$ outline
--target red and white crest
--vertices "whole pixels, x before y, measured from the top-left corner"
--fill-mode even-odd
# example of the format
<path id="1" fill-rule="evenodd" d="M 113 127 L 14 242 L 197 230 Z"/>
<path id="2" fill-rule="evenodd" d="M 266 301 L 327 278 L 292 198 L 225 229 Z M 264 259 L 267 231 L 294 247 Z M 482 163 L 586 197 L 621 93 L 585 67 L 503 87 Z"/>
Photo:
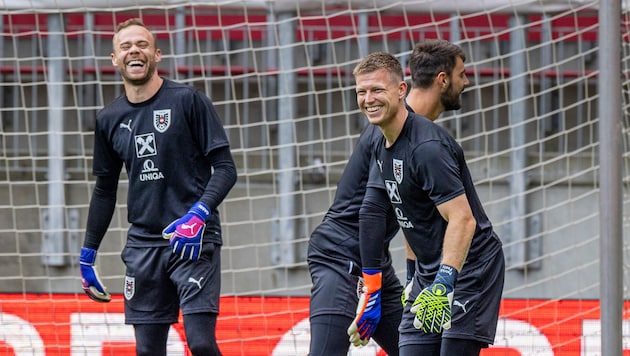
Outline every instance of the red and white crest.
<path id="1" fill-rule="evenodd" d="M 171 109 L 165 109 L 161 110 L 153 110 L 153 123 L 154 127 L 158 132 L 162 133 L 166 131 L 170 125 L 171 121 Z"/>
<path id="2" fill-rule="evenodd" d="M 393 159 L 393 173 L 394 177 L 398 183 L 399 184 L 401 184 L 403 179 L 403 161 L 398 159 Z"/>
<path id="3" fill-rule="evenodd" d="M 125 276 L 124 287 L 124 293 L 125 299 L 130 300 L 132 299 L 135 293 L 135 277 Z"/>

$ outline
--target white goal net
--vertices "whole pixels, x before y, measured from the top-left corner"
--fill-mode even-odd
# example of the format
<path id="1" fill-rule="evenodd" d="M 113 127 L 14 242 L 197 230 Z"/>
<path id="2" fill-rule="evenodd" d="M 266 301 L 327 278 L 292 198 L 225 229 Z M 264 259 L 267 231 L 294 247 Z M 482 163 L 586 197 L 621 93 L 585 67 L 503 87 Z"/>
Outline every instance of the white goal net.
<path id="1" fill-rule="evenodd" d="M 217 1 L 213 2 L 155 1 L 139 2 L 118 0 L 106 6 L 90 1 L 51 2 L 4 1 L 0 7 L 0 317 L 0 354 L 133 354 L 133 333 L 121 322 L 124 268 L 119 255 L 126 239 L 126 185 L 122 179 L 116 213 L 99 252 L 98 265 L 104 283 L 114 294 L 114 301 L 105 306 L 91 302 L 81 291 L 78 261 L 94 179 L 91 174 L 95 112 L 122 93 L 122 81 L 110 63 L 111 39 L 116 24 L 130 17 L 139 17 L 155 31 L 162 54 L 161 75 L 200 89 L 212 99 L 228 133 L 240 179 L 220 208 L 223 229 L 221 311 L 217 333 L 220 347 L 225 355 L 305 355 L 308 351 L 308 299 L 311 283 L 306 264 L 307 241 L 332 201 L 337 182 L 359 134 L 368 123 L 357 108 L 351 72 L 360 57 L 380 49 L 395 54 L 405 66 L 414 43 L 425 38 L 445 38 L 460 45 L 467 54 L 466 69 L 472 86 L 464 92 L 462 110 L 444 115 L 438 120 L 463 146 L 482 201 L 504 244 L 507 266 L 504 300 L 496 343 L 483 354 L 598 355 L 600 349 L 599 300 L 599 226 L 598 55 L 598 1 L 495 0 L 491 1 Z M 629 131 L 630 13 L 622 10 L 623 118 L 603 118 L 620 121 L 623 132 L 623 209 L 629 211 L 630 153 Z M 169 339 L 169 354 L 187 354 L 182 326 L 174 326 Z M 391 249 L 401 278 L 405 276 L 402 238 L 395 239 Z M 350 349 L 349 354 L 376 354 L 382 351 L 372 344 L 362 349 Z M 630 345 L 628 310 L 624 308 L 624 343 Z M 625 217 L 624 226 L 624 257 L 630 224 Z M 624 264 L 624 286 L 630 272 Z"/>

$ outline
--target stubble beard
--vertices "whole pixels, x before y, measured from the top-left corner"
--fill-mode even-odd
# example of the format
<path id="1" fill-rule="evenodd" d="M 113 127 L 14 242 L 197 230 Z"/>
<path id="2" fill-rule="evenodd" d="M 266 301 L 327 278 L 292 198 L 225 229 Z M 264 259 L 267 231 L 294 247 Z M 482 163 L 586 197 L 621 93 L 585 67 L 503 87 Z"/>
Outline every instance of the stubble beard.
<path id="1" fill-rule="evenodd" d="M 461 107 L 461 93 L 456 93 L 453 89 L 452 84 L 448 86 L 448 90 L 441 94 L 441 101 L 446 111 L 455 110 L 459 110 Z"/>
<path id="2" fill-rule="evenodd" d="M 122 75 L 124 80 L 128 83 L 134 86 L 140 86 L 146 84 L 152 77 L 156 71 L 156 67 L 157 67 L 155 62 L 147 62 L 148 68 L 146 75 L 140 78 L 131 78 L 124 69 L 122 72 Z"/>

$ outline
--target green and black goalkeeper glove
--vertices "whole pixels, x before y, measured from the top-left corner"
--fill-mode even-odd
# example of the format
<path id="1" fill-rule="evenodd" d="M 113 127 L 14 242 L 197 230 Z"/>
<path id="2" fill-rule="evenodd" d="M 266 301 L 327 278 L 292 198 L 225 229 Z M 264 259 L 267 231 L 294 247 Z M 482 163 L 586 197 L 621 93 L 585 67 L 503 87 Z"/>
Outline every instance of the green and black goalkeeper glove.
<path id="1" fill-rule="evenodd" d="M 448 265 L 442 264 L 439 268 L 438 272 L 433 283 L 423 290 L 420 293 L 413 303 L 410 312 L 415 314 L 414 323 L 414 327 L 426 333 L 439 333 L 444 329 L 450 329 L 451 325 L 452 309 L 455 282 L 458 274 L 457 270 L 453 267 Z"/>

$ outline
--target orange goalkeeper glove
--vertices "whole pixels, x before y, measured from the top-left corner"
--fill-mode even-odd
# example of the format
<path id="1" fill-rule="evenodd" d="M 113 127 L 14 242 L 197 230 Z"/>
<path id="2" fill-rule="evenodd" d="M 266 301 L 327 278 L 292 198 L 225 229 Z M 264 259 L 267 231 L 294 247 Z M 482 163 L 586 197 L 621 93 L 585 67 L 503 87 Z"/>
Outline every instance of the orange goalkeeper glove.
<path id="1" fill-rule="evenodd" d="M 347 333 L 350 337 L 350 342 L 356 346 L 365 346 L 375 331 L 381 318 L 381 296 L 382 274 L 381 270 L 375 269 L 364 269 L 362 272 L 364 284 L 363 293 L 361 294 L 357 308 L 357 314 L 354 320 L 348 329 Z"/>

